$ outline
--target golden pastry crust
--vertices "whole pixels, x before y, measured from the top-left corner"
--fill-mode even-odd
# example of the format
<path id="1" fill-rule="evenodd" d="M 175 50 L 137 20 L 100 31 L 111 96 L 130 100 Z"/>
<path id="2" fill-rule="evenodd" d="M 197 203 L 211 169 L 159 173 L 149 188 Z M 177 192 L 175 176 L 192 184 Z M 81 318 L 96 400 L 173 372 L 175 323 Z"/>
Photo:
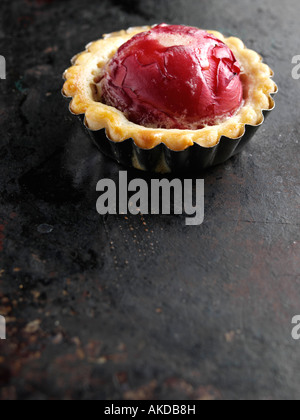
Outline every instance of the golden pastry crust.
<path id="1" fill-rule="evenodd" d="M 107 136 L 116 143 L 132 138 L 137 146 L 143 149 L 151 149 L 162 143 L 172 150 L 181 151 L 196 143 L 207 148 L 216 146 L 222 136 L 236 139 L 244 134 L 246 125 L 260 125 L 264 119 L 262 111 L 274 108 L 274 102 L 270 95 L 277 91 L 277 86 L 271 78 L 273 74 L 272 70 L 262 62 L 261 56 L 254 51 L 247 49 L 241 40 L 235 37 L 225 38 L 221 33 L 214 31 L 207 31 L 221 40 L 233 51 L 242 68 L 241 78 L 244 86 L 244 106 L 232 117 L 217 125 L 205 127 L 199 130 L 154 129 L 141 126 L 130 122 L 121 111 L 100 102 L 101 96 L 98 92 L 96 81 L 103 67 L 114 55 L 120 46 L 137 34 L 151 29 L 151 27 L 137 27 L 103 36 L 103 39 L 91 43 L 86 47 L 86 51 L 75 56 L 72 61 L 73 66 L 64 72 L 65 83 L 63 89 L 63 94 L 68 97 L 73 98 L 70 105 L 71 112 L 77 115 L 85 113 L 85 123 L 90 130 L 95 131 L 105 128 Z"/>

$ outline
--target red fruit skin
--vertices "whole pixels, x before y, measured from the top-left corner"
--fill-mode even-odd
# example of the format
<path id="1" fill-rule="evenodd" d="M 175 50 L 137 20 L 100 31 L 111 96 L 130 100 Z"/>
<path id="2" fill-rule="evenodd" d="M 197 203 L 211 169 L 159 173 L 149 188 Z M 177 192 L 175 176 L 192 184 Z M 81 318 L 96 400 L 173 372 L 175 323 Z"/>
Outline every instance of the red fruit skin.
<path id="1" fill-rule="evenodd" d="M 104 69 L 100 83 L 100 88 L 103 102 L 122 111 L 130 121 L 146 127 L 172 129 L 200 129 L 207 125 L 214 125 L 235 114 L 242 104 L 243 100 L 243 87 L 240 78 L 241 69 L 233 53 L 224 43 L 205 31 L 185 26 L 172 26 L 163 24 L 155 27 L 149 31 L 137 35 L 120 47 L 117 52 Z"/>

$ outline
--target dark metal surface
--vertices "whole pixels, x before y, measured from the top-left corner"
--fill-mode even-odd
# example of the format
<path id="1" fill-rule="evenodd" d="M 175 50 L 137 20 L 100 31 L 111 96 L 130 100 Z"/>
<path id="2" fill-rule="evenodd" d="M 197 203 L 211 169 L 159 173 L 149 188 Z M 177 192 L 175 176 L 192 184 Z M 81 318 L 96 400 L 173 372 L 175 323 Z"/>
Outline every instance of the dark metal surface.
<path id="1" fill-rule="evenodd" d="M 284 4 L 278 0 L 202 0 L 90 1 L 86 4 L 78 0 L 16 0 L 12 2 L 1 0 L 0 54 L 7 58 L 7 80 L 0 80 L 1 167 L 0 171 L 0 313 L 7 319 L 7 341 L 0 341 L 0 398 L 156 399 L 300 399 L 300 343 L 291 339 L 291 318 L 300 313 L 299 152 L 299 98 L 300 82 L 291 78 L 291 58 L 299 53 L 299 1 L 290 0 Z M 104 32 L 163 21 L 193 25 L 241 37 L 248 47 L 257 50 L 274 70 L 281 93 L 276 97 L 276 109 L 243 152 L 226 163 L 205 172 L 205 223 L 199 227 L 184 227 L 185 216 L 118 216 L 100 217 L 96 212 L 96 183 L 102 176 L 118 180 L 120 167 L 100 154 L 95 147 L 75 125 L 60 94 L 62 83 L 61 76 L 71 57 Z M 131 170 L 129 177 L 150 177 Z"/>

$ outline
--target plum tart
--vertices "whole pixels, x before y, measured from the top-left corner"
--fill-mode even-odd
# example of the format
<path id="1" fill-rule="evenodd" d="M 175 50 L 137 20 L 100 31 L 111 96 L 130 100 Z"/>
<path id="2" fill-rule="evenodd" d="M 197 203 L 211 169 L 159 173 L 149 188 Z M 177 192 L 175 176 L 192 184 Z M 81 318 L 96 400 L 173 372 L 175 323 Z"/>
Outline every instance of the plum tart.
<path id="1" fill-rule="evenodd" d="M 72 99 L 70 109 L 73 114 L 82 116 L 87 131 L 102 151 L 123 164 L 146 170 L 161 172 L 202 169 L 225 161 L 241 150 L 264 120 L 266 113 L 274 108 L 275 104 L 272 96 L 278 89 L 272 78 L 273 72 L 262 60 L 259 54 L 246 48 L 241 40 L 234 37 L 226 38 L 219 32 L 202 30 L 186 26 L 161 24 L 153 27 L 139 27 L 103 36 L 100 40 L 89 44 L 84 52 L 73 58 L 71 67 L 64 74 L 65 82 L 62 94 Z"/>

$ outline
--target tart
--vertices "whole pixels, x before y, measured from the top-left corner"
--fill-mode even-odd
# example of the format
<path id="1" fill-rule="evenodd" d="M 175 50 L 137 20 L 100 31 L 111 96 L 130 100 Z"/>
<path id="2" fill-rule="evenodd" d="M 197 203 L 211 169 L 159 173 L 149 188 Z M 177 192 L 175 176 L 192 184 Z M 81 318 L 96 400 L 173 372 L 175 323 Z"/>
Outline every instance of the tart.
<path id="1" fill-rule="evenodd" d="M 272 78 L 273 72 L 262 60 L 259 54 L 246 48 L 240 39 L 232 37 L 226 38 L 219 32 L 202 30 L 186 26 L 161 24 L 151 27 L 140 27 L 106 35 L 101 39 L 88 45 L 85 52 L 79 54 L 72 59 L 72 67 L 64 72 L 65 83 L 63 89 L 63 95 L 71 99 L 70 112 L 81 117 L 89 134 L 103 152 L 123 164 L 144 170 L 159 172 L 201 169 L 224 162 L 242 149 L 262 123 L 267 112 L 273 110 L 275 105 L 272 95 L 277 92 L 277 87 Z"/>

